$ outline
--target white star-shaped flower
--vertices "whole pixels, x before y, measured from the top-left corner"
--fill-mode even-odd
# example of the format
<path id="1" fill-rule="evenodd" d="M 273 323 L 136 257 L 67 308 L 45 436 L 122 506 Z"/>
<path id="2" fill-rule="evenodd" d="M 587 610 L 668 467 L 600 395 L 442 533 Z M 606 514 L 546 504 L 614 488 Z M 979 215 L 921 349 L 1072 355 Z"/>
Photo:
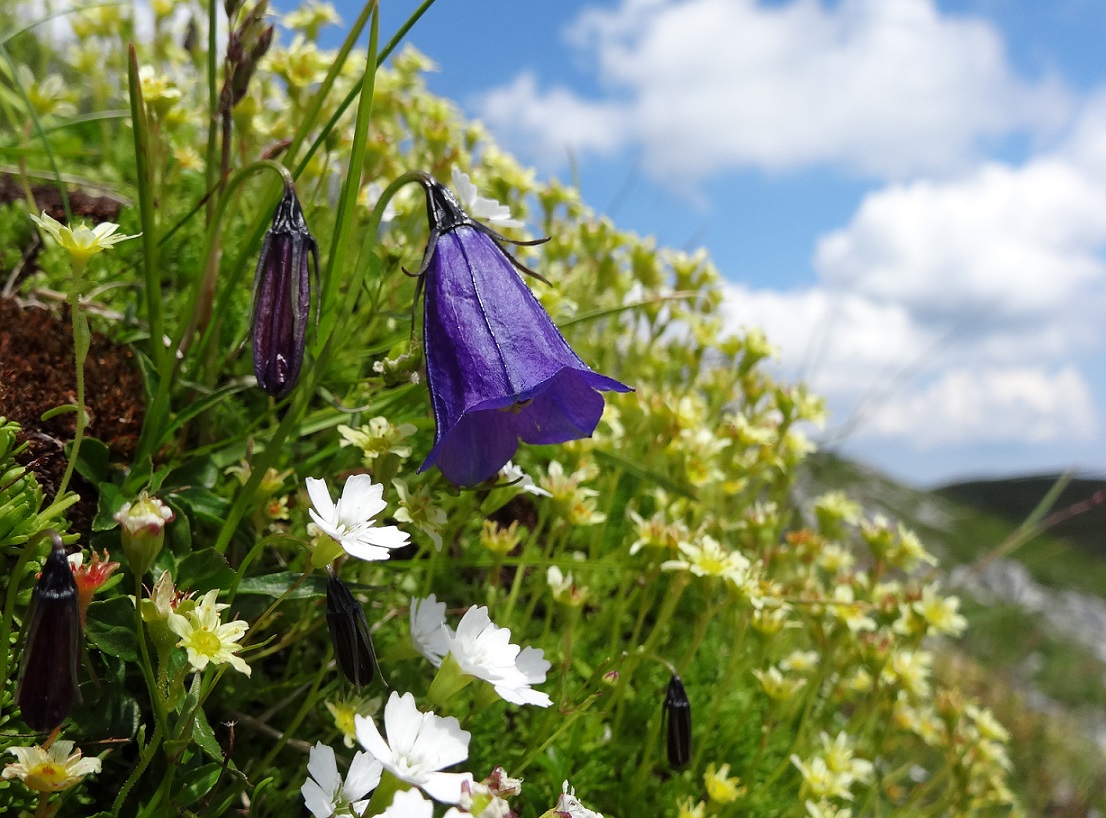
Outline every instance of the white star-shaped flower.
<path id="1" fill-rule="evenodd" d="M 461 728 L 456 718 L 421 712 L 416 708 L 414 696 L 408 692 L 401 696 L 393 690 L 385 707 L 384 720 L 387 742 L 382 736 L 372 719 L 358 715 L 355 719 L 357 737 L 364 748 L 381 763 L 386 770 L 399 779 L 420 788 L 437 801 L 454 804 L 460 801 L 462 783 L 473 780 L 470 773 L 445 773 L 441 769 L 467 760 L 470 734 Z"/>
<path id="2" fill-rule="evenodd" d="M 513 228 L 521 227 L 525 224 L 511 217 L 510 209 L 496 200 L 480 196 L 476 187 L 471 181 L 469 176 L 454 166 L 452 170 L 452 177 L 453 187 L 464 210 L 471 216 L 482 220 L 498 227 Z"/>
<path id="3" fill-rule="evenodd" d="M 448 628 L 445 621 L 446 604 L 442 602 L 437 602 L 436 595 L 432 594 L 425 599 L 412 598 L 410 608 L 410 625 L 412 641 L 416 650 L 426 658 L 436 667 L 440 667 L 444 656 L 450 651 L 447 640 Z"/>
<path id="4" fill-rule="evenodd" d="M 373 484 L 370 475 L 359 474 L 348 477 L 338 503 L 334 503 L 325 482 L 316 478 L 306 478 L 306 487 L 314 508 L 308 511 L 318 528 L 338 543 L 349 555 L 368 561 L 388 560 L 390 550 L 402 547 L 408 543 L 409 535 L 394 526 L 375 526 L 372 521 L 388 506 L 382 498 L 383 484 Z"/>
<path id="5" fill-rule="evenodd" d="M 446 629 L 446 642 L 448 650 L 464 673 L 491 683 L 500 697 L 514 704 L 531 704 L 544 707 L 550 706 L 553 702 L 547 694 L 532 689 L 531 684 L 544 682 L 549 665 L 540 649 L 528 648 L 524 651 L 510 642 L 511 632 L 492 623 L 486 607 L 481 606 L 469 609 L 462 618 L 455 633 Z"/>
<path id="6" fill-rule="evenodd" d="M 301 787 L 301 793 L 308 809 L 315 818 L 329 818 L 337 814 L 349 814 L 348 810 L 352 808 L 352 814 L 360 816 L 368 803 L 367 799 L 359 800 L 379 785 L 383 768 L 380 762 L 368 753 L 359 751 L 355 754 L 344 782 L 337 768 L 334 750 L 319 741 L 310 751 L 308 766 L 309 777 Z"/>

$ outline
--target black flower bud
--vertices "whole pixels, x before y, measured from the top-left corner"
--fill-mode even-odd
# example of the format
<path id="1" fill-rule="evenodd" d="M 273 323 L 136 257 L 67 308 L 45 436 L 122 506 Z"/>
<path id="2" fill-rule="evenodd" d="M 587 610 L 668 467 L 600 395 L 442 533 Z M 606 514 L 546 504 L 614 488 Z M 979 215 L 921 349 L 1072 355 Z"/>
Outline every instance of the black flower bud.
<path id="1" fill-rule="evenodd" d="M 673 768 L 679 768 L 687 764 L 691 759 L 692 745 L 691 705 L 679 675 L 673 674 L 668 686 L 664 706 L 664 711 L 667 722 L 667 752 L 669 763 Z"/>
<path id="2" fill-rule="evenodd" d="M 357 687 L 367 685 L 373 677 L 377 664 L 369 628 L 362 605 L 354 598 L 347 585 L 330 568 L 327 583 L 327 605 L 326 618 L 338 666 L 344 676 Z"/>
<path id="3" fill-rule="evenodd" d="M 318 245 L 307 226 L 301 206 L 292 187 L 289 183 L 275 211 L 272 224 L 263 242 L 255 277 L 254 293 L 253 344 L 255 374 L 259 387 L 279 400 L 289 394 L 298 379 L 304 355 L 311 296 L 312 261 L 314 277 L 318 276 Z"/>
<path id="4" fill-rule="evenodd" d="M 50 731 L 60 725 L 67 715 L 74 700 L 80 701 L 77 679 L 77 662 L 81 644 L 81 625 L 78 601 L 78 589 L 60 536 L 55 532 L 49 532 L 54 543 L 33 593 L 26 629 L 16 701 L 25 723 L 34 731 Z"/>

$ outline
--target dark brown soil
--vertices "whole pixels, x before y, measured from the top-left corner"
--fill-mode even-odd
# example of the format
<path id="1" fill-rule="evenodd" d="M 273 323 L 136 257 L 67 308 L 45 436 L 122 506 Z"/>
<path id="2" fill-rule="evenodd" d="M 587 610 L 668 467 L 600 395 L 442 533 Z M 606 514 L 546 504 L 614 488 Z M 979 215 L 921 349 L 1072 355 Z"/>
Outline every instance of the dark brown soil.
<path id="1" fill-rule="evenodd" d="M 70 411 L 42 422 L 41 415 L 56 406 L 76 403 L 75 361 L 70 323 L 42 308 L 21 306 L 16 300 L 0 298 L 0 415 L 19 422 L 29 446 L 20 461 L 33 469 L 49 501 L 53 498 L 67 463 L 65 447 L 74 436 L 76 414 Z M 86 407 L 90 420 L 86 435 L 102 440 L 110 449 L 113 462 L 127 463 L 134 450 L 143 419 L 144 392 L 140 373 L 131 350 L 116 345 L 100 333 L 94 332 L 85 368 Z M 87 536 L 97 509 L 98 491 L 75 474 L 72 487 L 82 498 L 67 515 L 74 529 Z"/>

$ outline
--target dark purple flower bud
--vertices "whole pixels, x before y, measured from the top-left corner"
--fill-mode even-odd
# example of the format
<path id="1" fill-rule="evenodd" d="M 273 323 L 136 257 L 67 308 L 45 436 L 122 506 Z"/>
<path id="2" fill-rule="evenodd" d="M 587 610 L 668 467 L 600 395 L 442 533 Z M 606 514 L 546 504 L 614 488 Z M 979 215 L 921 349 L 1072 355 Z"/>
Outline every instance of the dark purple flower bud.
<path id="1" fill-rule="evenodd" d="M 260 388 L 279 400 L 289 394 L 298 379 L 304 355 L 311 296 L 311 275 L 318 276 L 318 247 L 306 224 L 302 209 L 290 183 L 275 211 L 272 224 L 263 243 L 255 277 L 254 292 L 253 344 L 255 375 Z"/>
<path id="2" fill-rule="evenodd" d="M 471 485 L 492 477 L 514 455 L 520 440 L 533 444 L 555 444 L 592 435 L 605 407 L 601 391 L 631 392 L 630 387 L 593 371 L 576 355 L 516 270 L 520 265 L 498 244 L 503 238 L 485 226 L 472 220 L 449 190 L 428 176 L 425 183 L 431 232 L 422 268 L 425 273 L 424 344 L 428 384 L 436 423 L 435 444 L 419 471 L 435 466 L 456 485 Z"/>
<path id="3" fill-rule="evenodd" d="M 330 568 L 327 583 L 327 605 L 326 618 L 338 666 L 345 677 L 357 687 L 367 685 L 373 677 L 377 664 L 368 624 L 362 606 L 353 596 L 347 585 Z"/>
<path id="4" fill-rule="evenodd" d="M 32 595 L 30 610 L 27 622 L 16 701 L 24 721 L 32 730 L 46 732 L 62 724 L 74 700 L 80 701 L 77 679 L 77 662 L 81 645 L 81 624 L 78 601 L 78 589 L 60 536 L 52 531 L 53 546 Z"/>
<path id="5" fill-rule="evenodd" d="M 673 674 L 669 683 L 664 704 L 664 712 L 667 723 L 667 754 L 670 765 L 674 768 L 679 768 L 690 762 L 692 750 L 692 736 L 691 705 L 679 675 Z"/>

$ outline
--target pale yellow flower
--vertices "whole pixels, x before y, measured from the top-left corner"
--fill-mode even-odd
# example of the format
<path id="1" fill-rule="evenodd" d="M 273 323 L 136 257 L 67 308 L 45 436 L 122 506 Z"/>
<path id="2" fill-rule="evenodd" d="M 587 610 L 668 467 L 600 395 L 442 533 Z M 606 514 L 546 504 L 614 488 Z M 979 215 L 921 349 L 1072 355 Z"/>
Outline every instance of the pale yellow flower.
<path id="1" fill-rule="evenodd" d="M 820 659 L 820 654 L 814 650 L 809 651 L 795 650 L 782 660 L 779 663 L 780 668 L 785 671 L 799 673 L 807 673 L 815 669 L 819 663 Z"/>
<path id="2" fill-rule="evenodd" d="M 83 758 L 80 750 L 74 750 L 74 742 L 66 740 L 56 740 L 48 749 L 38 746 L 9 748 L 9 752 L 16 756 L 19 761 L 7 764 L 1 776 L 5 779 L 18 778 L 30 788 L 42 793 L 58 792 L 72 787 L 88 774 L 101 772 L 101 763 L 99 758 Z"/>
<path id="3" fill-rule="evenodd" d="M 552 595 L 555 601 L 568 607 L 574 608 L 582 606 L 588 597 L 588 588 L 577 585 L 571 572 L 565 573 L 557 566 L 553 565 L 547 569 L 547 581 L 550 587 Z"/>
<path id="4" fill-rule="evenodd" d="M 824 731 L 819 737 L 823 750 L 825 761 L 830 770 L 835 773 L 849 776 L 851 780 L 866 782 L 870 780 L 874 770 L 873 763 L 864 759 L 854 757 L 852 745 L 849 736 L 842 730 L 832 741 Z"/>
<path id="5" fill-rule="evenodd" d="M 964 616 L 958 613 L 959 599 L 955 597 L 942 597 L 938 593 L 935 585 L 927 585 L 922 592 L 922 598 L 912 603 L 912 609 L 923 618 L 933 632 L 957 636 L 967 627 L 967 621 Z"/>
<path id="6" fill-rule="evenodd" d="M 220 622 L 220 612 L 230 606 L 216 603 L 218 588 L 206 593 L 186 617 L 174 612 L 169 615 L 169 627 L 181 638 L 177 646 L 186 648 L 189 662 L 196 671 L 203 671 L 209 663 L 216 664 L 228 663 L 235 669 L 249 676 L 252 670 L 242 658 L 235 654 L 242 648 L 237 643 L 248 631 L 248 624 L 241 619 L 226 623 Z"/>
<path id="7" fill-rule="evenodd" d="M 982 708 L 972 704 L 967 704 L 964 711 L 974 722 L 981 737 L 992 741 L 1005 742 L 1009 741 L 1010 735 L 1006 728 L 999 722 L 988 708 Z"/>
<path id="8" fill-rule="evenodd" d="M 303 31 L 308 39 L 315 39 L 320 29 L 324 26 L 341 24 L 341 18 L 333 5 L 327 2 L 319 2 L 315 0 L 308 0 L 299 8 L 282 16 L 283 25 L 291 29 L 297 29 Z"/>
<path id="9" fill-rule="evenodd" d="M 340 425 L 336 428 L 342 438 L 340 445 L 344 447 L 353 445 L 362 450 L 363 462 L 366 467 L 371 467 L 377 458 L 390 453 L 402 459 L 409 458 L 413 451 L 410 443 L 405 441 L 417 431 L 415 426 L 409 423 L 394 425 L 385 417 L 378 416 L 356 429 L 346 425 Z"/>
<path id="10" fill-rule="evenodd" d="M 793 694 L 807 684 L 805 679 L 794 679 L 785 677 L 777 667 L 771 666 L 766 671 L 755 668 L 752 672 L 760 682 L 765 693 L 773 700 L 782 702 L 788 700 Z"/>
<path id="11" fill-rule="evenodd" d="M 405 481 L 397 478 L 391 481 L 399 496 L 400 507 L 395 514 L 395 519 L 400 522 L 409 523 L 430 537 L 436 549 L 441 551 L 442 545 L 441 533 L 447 522 L 447 516 L 445 511 L 433 503 L 428 486 L 424 483 L 413 492 L 409 490 Z"/>
<path id="12" fill-rule="evenodd" d="M 493 520 L 485 519 L 483 523 L 479 538 L 482 545 L 494 554 L 505 555 L 515 548 L 520 543 L 519 520 L 514 520 L 508 527 L 501 527 Z"/>
<path id="13" fill-rule="evenodd" d="M 853 796 L 849 790 L 853 780 L 848 774 L 837 773 L 830 769 L 823 757 L 817 756 L 807 760 L 802 760 L 798 755 L 792 754 L 791 760 L 795 767 L 799 769 L 803 779 L 802 789 L 803 795 L 810 795 L 817 799 L 836 798 L 851 800 Z"/>
<path id="14" fill-rule="evenodd" d="M 365 701 L 357 699 L 349 701 L 325 702 L 326 706 L 332 717 L 336 728 L 342 733 L 344 745 L 348 748 L 353 748 L 356 744 L 357 739 L 356 735 L 355 720 L 357 716 L 372 717 L 380 711 L 383 703 L 382 697 L 375 697 Z"/>
<path id="15" fill-rule="evenodd" d="M 718 804 L 728 804 L 743 796 L 746 792 L 746 788 L 739 785 L 741 780 L 737 777 L 729 777 L 730 765 L 725 763 L 717 770 L 715 764 L 711 763 L 704 774 L 704 783 L 709 799 Z"/>
<path id="16" fill-rule="evenodd" d="M 714 576 L 728 579 L 741 589 L 749 579 L 750 561 L 737 551 L 726 551 L 717 540 L 708 535 L 703 535 L 699 544 L 680 543 L 679 550 L 683 555 L 683 559 L 665 561 L 661 566 L 662 570 L 686 570 L 699 577 Z"/>
<path id="17" fill-rule="evenodd" d="M 892 651 L 888 662 L 881 673 L 885 682 L 893 684 L 897 682 L 903 690 L 917 698 L 925 697 L 930 693 L 929 677 L 932 655 L 924 651 L 914 651 L 897 649 Z"/>
<path id="18" fill-rule="evenodd" d="M 109 249 L 123 241 L 135 238 L 142 234 L 130 235 L 117 235 L 118 224 L 103 222 L 90 229 L 82 225 L 72 228 L 62 224 L 43 211 L 41 217 L 30 215 L 32 221 L 51 236 L 58 244 L 68 251 L 72 260 L 82 266 L 92 256 Z"/>
<path id="19" fill-rule="evenodd" d="M 678 806 L 678 818 L 705 818 L 706 803 L 701 801 L 696 803 L 690 796 L 680 802 Z M 566 815 L 571 813 L 562 813 Z"/>

